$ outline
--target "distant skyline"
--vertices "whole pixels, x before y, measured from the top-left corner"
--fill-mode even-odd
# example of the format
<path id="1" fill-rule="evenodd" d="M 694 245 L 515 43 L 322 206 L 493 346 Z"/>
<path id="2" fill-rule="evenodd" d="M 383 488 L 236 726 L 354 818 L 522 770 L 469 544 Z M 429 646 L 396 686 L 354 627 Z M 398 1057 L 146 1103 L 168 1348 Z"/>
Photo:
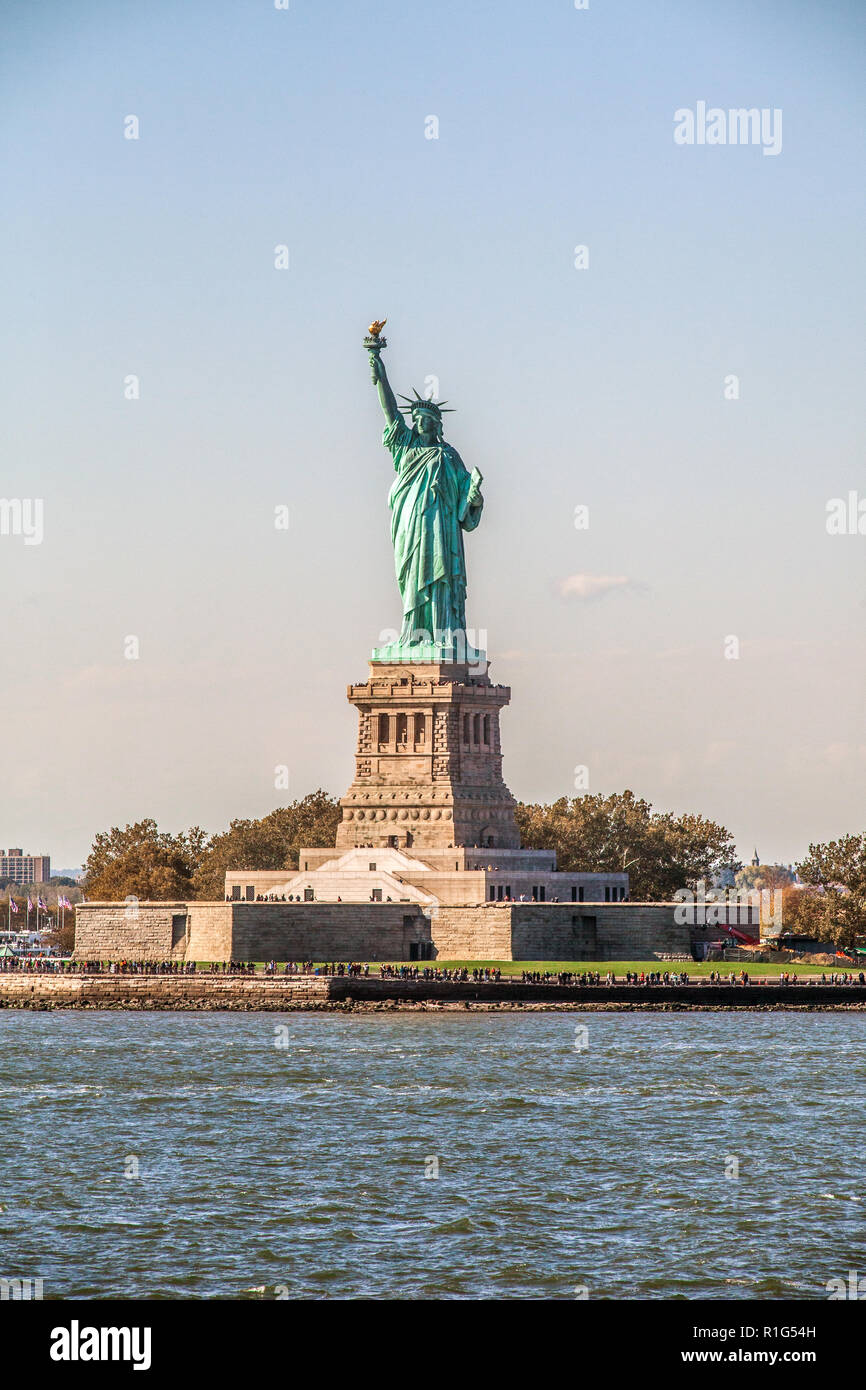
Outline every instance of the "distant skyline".
<path id="1" fill-rule="evenodd" d="M 484 477 L 485 516 L 466 542 L 469 627 L 486 632 L 492 678 L 513 688 L 502 722 L 505 781 L 523 802 L 573 795 L 581 767 L 594 794 L 631 789 L 661 810 L 700 812 L 730 828 L 741 858 L 794 863 L 810 843 L 866 828 L 866 533 L 863 408 L 865 12 L 860 5 L 638 3 L 460 5 L 249 3 L 35 5 L 9 0 L 0 18 L 4 281 L 0 573 L 6 620 L 0 658 L 5 736 L 0 843 L 24 844 L 60 864 L 83 864 L 95 832 L 151 815 L 167 831 L 261 815 L 320 786 L 340 797 L 350 783 L 356 719 L 344 696 L 384 629 L 400 626 L 386 503 L 391 471 L 362 339 L 370 319 L 387 317 L 387 369 L 398 392 L 435 383 L 453 408 L 445 435 Z M 778 111 L 777 145 L 678 143 L 676 112 Z"/>

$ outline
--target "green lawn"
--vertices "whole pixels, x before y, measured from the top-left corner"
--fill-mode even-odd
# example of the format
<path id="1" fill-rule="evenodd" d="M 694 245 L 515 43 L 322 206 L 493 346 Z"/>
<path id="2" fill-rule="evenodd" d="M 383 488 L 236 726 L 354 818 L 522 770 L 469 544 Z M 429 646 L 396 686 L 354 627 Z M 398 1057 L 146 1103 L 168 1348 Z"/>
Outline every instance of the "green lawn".
<path id="1" fill-rule="evenodd" d="M 411 962 L 412 966 L 455 969 L 498 968 L 504 976 L 521 976 L 524 971 L 557 973 L 565 970 L 573 973 L 598 972 L 604 975 L 612 971 L 617 976 L 624 976 L 627 972 L 642 973 L 687 973 L 690 978 L 704 977 L 715 971 L 725 976 L 745 970 L 751 976 L 766 976 L 774 978 L 784 971 L 791 974 L 820 976 L 822 972 L 827 974 L 853 968 L 841 963 L 834 967 L 823 967 L 810 964 L 784 964 L 720 962 L 617 961 L 581 962 L 557 961 L 449 961 L 437 960 L 430 962 Z M 408 962 L 394 962 L 398 965 Z"/>
<path id="2" fill-rule="evenodd" d="M 628 972 L 641 973 L 687 973 L 691 979 L 705 977 L 715 971 L 726 977 L 732 972 L 738 974 L 745 969 L 751 978 L 766 977 L 775 978 L 782 972 L 813 977 L 856 968 L 841 961 L 834 966 L 793 963 L 782 964 L 735 962 L 675 962 L 652 960 L 636 961 L 484 961 L 435 960 L 414 962 L 397 961 L 385 963 L 397 966 L 410 965 L 421 970 L 428 968 L 456 969 L 499 968 L 503 977 L 521 977 L 524 971 L 557 973 L 564 971 L 580 974 L 586 972 L 598 972 L 604 975 L 612 971 L 618 978 Z M 378 976 L 382 962 L 369 962 L 371 976 Z M 263 971 L 263 963 L 256 963 L 256 971 Z M 199 969 L 207 970 L 207 966 L 199 965 Z M 315 962 L 320 968 L 324 962 Z"/>

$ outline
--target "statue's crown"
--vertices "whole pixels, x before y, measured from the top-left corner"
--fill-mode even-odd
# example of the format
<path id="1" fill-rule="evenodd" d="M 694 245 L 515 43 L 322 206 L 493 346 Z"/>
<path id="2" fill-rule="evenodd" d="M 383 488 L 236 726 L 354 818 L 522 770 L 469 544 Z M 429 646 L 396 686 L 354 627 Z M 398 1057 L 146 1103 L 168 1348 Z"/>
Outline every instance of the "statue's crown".
<path id="1" fill-rule="evenodd" d="M 444 409 L 446 402 L 438 403 L 428 398 L 422 397 L 414 387 L 414 398 L 401 395 L 400 399 L 406 402 L 413 419 L 422 414 L 426 414 L 441 422 L 442 413 L 453 413 L 453 408 Z"/>

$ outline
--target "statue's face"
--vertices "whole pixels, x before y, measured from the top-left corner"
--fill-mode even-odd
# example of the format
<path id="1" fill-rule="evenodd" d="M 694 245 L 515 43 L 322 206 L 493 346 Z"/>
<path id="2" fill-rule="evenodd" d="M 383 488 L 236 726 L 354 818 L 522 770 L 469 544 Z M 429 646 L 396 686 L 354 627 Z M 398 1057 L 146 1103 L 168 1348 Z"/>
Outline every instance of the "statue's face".
<path id="1" fill-rule="evenodd" d="M 417 418 L 417 426 L 419 433 L 425 441 L 434 442 L 441 437 L 441 431 L 439 423 L 431 416 L 425 413 L 421 413 Z"/>

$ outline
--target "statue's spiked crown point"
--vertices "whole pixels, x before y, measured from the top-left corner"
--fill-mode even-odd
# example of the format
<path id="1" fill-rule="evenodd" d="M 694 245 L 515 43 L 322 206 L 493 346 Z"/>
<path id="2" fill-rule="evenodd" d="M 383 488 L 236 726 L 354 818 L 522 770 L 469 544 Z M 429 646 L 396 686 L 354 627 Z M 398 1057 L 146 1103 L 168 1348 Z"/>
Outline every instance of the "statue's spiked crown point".
<path id="1" fill-rule="evenodd" d="M 436 402 L 429 398 L 421 396 L 414 387 L 414 398 L 401 395 L 400 399 L 406 402 L 413 416 L 422 413 L 427 413 L 440 420 L 443 413 L 454 413 L 454 408 L 446 408 L 446 402 Z"/>

